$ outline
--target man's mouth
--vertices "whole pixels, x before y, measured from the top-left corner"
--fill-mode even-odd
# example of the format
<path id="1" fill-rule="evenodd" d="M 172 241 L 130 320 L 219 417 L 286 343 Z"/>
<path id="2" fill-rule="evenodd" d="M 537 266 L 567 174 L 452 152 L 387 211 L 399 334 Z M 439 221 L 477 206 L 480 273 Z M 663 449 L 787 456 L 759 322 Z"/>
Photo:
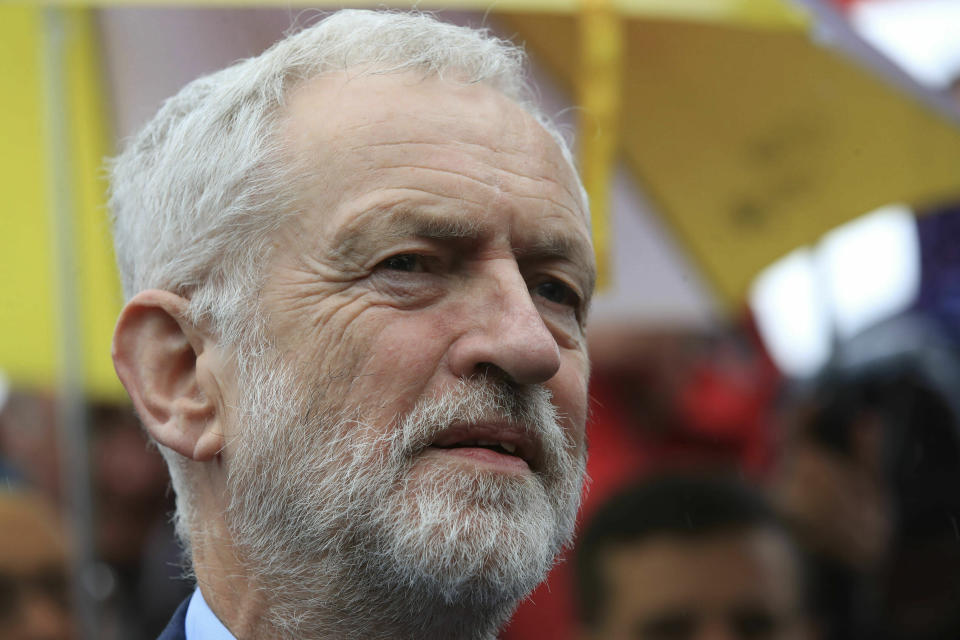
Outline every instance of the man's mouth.
<path id="1" fill-rule="evenodd" d="M 524 430 L 511 427 L 494 425 L 456 425 L 441 433 L 427 449 L 428 454 L 489 467 L 494 467 L 504 472 L 521 473 L 538 468 L 539 444 Z"/>

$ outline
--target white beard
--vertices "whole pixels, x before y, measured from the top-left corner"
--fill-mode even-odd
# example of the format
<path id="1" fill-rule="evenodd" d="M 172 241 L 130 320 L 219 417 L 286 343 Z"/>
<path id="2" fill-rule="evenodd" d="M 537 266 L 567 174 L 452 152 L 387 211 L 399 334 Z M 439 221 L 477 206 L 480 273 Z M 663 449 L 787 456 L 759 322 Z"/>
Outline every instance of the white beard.
<path id="1" fill-rule="evenodd" d="M 440 399 L 421 399 L 412 411 L 390 425 L 370 425 L 361 412 L 330 407 L 321 390 L 304 390 L 283 365 L 249 362 L 241 388 L 252 390 L 239 407 L 242 425 L 226 482 L 231 501 L 225 515 L 227 526 L 255 584 L 269 604 L 267 623 L 280 638 L 492 638 L 520 600 L 545 578 L 557 554 L 571 539 L 584 478 L 585 457 L 558 423 L 548 390 L 541 386 L 522 386 L 484 378 L 464 382 Z M 534 473 L 514 476 L 422 460 L 418 454 L 454 422 L 486 422 L 511 420 L 542 442 L 545 464 Z"/>

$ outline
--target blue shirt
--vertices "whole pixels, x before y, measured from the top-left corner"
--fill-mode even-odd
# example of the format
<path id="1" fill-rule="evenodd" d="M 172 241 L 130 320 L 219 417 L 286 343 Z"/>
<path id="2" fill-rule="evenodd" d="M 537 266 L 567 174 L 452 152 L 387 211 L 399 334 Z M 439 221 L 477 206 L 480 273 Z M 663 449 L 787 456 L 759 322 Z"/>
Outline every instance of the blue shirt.
<path id="1" fill-rule="evenodd" d="M 211 610 L 205 601 L 198 586 L 194 592 L 189 602 L 185 620 L 185 632 L 186 640 L 237 640 Z"/>

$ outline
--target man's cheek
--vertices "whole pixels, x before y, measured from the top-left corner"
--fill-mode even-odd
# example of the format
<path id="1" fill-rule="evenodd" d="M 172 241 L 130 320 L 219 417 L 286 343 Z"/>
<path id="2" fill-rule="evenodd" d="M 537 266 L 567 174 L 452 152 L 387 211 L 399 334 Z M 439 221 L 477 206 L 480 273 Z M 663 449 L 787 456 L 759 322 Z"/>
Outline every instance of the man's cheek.
<path id="1" fill-rule="evenodd" d="M 375 339 L 371 342 L 369 356 L 365 367 L 368 371 L 391 376 L 393 380 L 410 384 L 419 384 L 439 373 L 444 353 L 444 338 L 431 322 L 420 322 L 413 318 L 403 318 L 390 322 L 386 322 L 377 330 Z"/>
<path id="2" fill-rule="evenodd" d="M 364 407 L 366 411 L 374 410 L 386 420 L 404 414 L 423 396 L 438 367 L 436 352 L 428 343 L 388 323 L 377 323 L 355 329 L 348 337 L 335 343 L 322 357 L 327 363 L 337 363 L 326 370 L 326 394 L 337 397 L 344 407 Z"/>

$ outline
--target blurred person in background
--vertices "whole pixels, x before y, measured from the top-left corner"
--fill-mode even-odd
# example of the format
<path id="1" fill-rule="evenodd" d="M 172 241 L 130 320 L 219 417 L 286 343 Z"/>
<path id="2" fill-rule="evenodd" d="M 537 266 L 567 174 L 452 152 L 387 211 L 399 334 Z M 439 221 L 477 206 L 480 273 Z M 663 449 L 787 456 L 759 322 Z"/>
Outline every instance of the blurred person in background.
<path id="1" fill-rule="evenodd" d="M 732 479 L 697 475 L 663 475 L 625 489 L 603 505 L 587 523 L 575 551 L 576 585 L 584 640 L 809 640 L 815 637 L 806 615 L 804 580 L 799 553 L 782 522 L 760 494 Z"/>
<path id="2" fill-rule="evenodd" d="M 170 613 L 191 591 L 189 581 L 182 579 L 183 561 L 168 515 L 174 506 L 167 490 L 167 476 L 162 457 L 148 441 L 131 407 L 122 403 L 94 402 L 89 407 L 91 467 L 95 507 L 94 529 L 97 555 L 105 568 L 100 640 L 146 640 L 155 638 L 165 626 Z"/>
<path id="3" fill-rule="evenodd" d="M 943 640 L 960 637 L 960 436 L 956 390 L 960 387 L 960 360 L 955 347 L 929 316 L 910 314 L 890 320 L 848 342 L 833 365 L 796 404 L 782 464 L 773 477 L 773 495 L 810 557 L 812 604 L 829 640 Z"/>
<path id="4" fill-rule="evenodd" d="M 5 640 L 72 640 L 75 636 L 75 625 L 70 606 L 67 545 L 53 508 L 41 495 L 21 488 L 4 478 L 0 478 L 0 636 Z"/>
<path id="5" fill-rule="evenodd" d="M 168 518 L 173 503 L 166 489 L 167 476 L 161 455 L 149 444 L 129 404 L 93 400 L 87 406 L 89 430 L 94 515 L 95 556 L 101 561 L 97 565 L 97 596 L 101 598 L 99 640 L 146 640 L 155 638 L 165 625 L 170 612 L 190 591 L 189 582 L 181 579 L 182 559 Z M 62 512 L 57 417 L 58 405 L 56 397 L 48 392 L 14 389 L 5 394 L 5 401 L 0 408 L 0 472 L 9 484 L 29 488 L 54 508 Z"/>
<path id="6" fill-rule="evenodd" d="M 0 452 L 12 474 L 56 504 L 60 503 L 61 488 L 60 465 L 60 449 L 57 428 L 57 403 L 54 393 L 47 391 L 32 391 L 21 389 L 12 389 L 5 395 L 5 401 L 0 407 Z"/>

